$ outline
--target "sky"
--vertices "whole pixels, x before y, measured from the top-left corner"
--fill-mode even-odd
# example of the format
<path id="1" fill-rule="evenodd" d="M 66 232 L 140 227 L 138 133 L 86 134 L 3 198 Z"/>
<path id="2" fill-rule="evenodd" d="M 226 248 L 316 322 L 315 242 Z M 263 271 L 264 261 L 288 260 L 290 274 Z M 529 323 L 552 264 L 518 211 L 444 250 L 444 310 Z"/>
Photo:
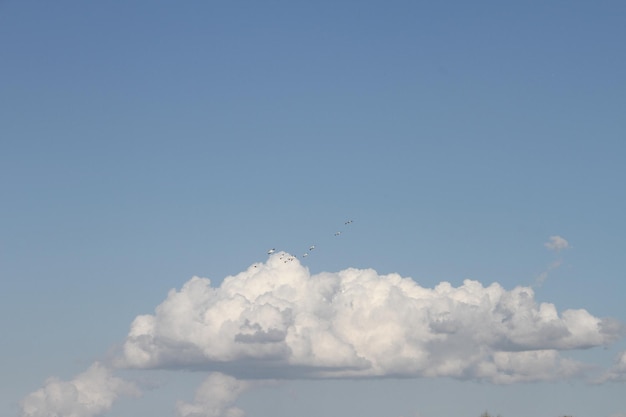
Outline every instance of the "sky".
<path id="1" fill-rule="evenodd" d="M 212 1 L 56 2 L 0 0 L 0 221 L 0 415 L 14 417 L 249 417 L 278 416 L 449 417 L 487 412 L 504 417 L 626 417 L 626 275 L 623 263 L 626 246 L 626 117 L 626 4 L 620 1 L 438 2 L 386 1 Z"/>

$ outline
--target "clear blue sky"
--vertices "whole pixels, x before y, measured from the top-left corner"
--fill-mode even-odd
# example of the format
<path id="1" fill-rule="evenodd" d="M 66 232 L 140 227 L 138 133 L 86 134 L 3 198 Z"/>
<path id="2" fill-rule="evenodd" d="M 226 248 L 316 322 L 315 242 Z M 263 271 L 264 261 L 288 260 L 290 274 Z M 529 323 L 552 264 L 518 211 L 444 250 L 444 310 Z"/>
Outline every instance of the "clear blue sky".
<path id="1" fill-rule="evenodd" d="M 224 278 L 266 260 L 269 247 L 299 255 L 314 243 L 316 253 L 301 262 L 314 274 L 362 267 L 412 278 L 422 287 L 433 288 L 444 280 L 458 288 L 468 278 L 487 286 L 496 281 L 506 290 L 532 285 L 537 303 L 553 303 L 559 311 L 583 308 L 596 317 L 612 317 L 626 324 L 624 255 L 626 251 L 626 4 L 618 1 L 480 2 L 343 1 L 79 2 L 0 2 L 0 327 L 4 333 L 0 345 L 0 415 L 19 416 L 19 402 L 52 376 L 69 381 L 123 344 L 135 316 L 147 314 L 194 275 L 209 277 L 216 288 Z M 487 409 L 504 417 L 626 416 L 623 373 L 620 381 L 590 386 L 583 377 L 502 385 L 484 381 L 430 378 L 335 380 L 301 379 L 245 392 L 237 401 L 248 417 L 279 416 L 447 417 L 479 414 Z M 115 375 L 136 380 L 158 379 L 164 385 L 136 399 L 123 398 L 102 414 L 107 417 L 174 416 L 176 400 L 191 401 L 206 372 L 112 370 Z M 607 370 L 626 346 L 622 337 L 607 346 L 559 351 L 561 355 Z M 551 236 L 562 236 L 570 245 L 558 252 L 544 246 Z M 332 233 L 345 229 L 339 240 Z"/>

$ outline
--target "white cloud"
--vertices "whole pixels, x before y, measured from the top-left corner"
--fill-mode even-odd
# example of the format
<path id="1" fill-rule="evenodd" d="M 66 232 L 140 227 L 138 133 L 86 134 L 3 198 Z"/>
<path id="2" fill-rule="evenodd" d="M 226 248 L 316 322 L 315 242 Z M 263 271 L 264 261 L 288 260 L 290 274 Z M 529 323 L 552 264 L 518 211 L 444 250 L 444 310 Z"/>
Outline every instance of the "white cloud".
<path id="1" fill-rule="evenodd" d="M 138 388 L 133 384 L 111 375 L 111 371 L 97 362 L 84 372 L 78 375 L 72 380 L 67 382 L 54 378 L 48 379 L 42 388 L 26 396 L 21 402 L 21 417 L 89 417 L 99 415 L 110 409 L 115 399 L 121 395 L 135 396 L 140 394 Z"/>
<path id="2" fill-rule="evenodd" d="M 214 372 L 209 375 L 195 393 L 194 403 L 178 402 L 177 407 L 177 417 L 243 417 L 244 413 L 240 408 L 233 407 L 233 403 L 251 384 L 247 382 L 238 380 L 232 377 L 218 372 Z"/>
<path id="3" fill-rule="evenodd" d="M 566 310 L 560 313 L 552 303 L 536 303 L 532 288 L 520 287 L 507 291 L 496 283 L 485 287 L 478 282 L 468 280 L 456 288 L 445 282 L 431 289 L 422 287 L 410 278 L 403 278 L 396 274 L 379 275 L 373 270 L 348 269 L 340 272 L 313 275 L 297 261 L 285 262 L 283 254 L 273 254 L 265 264 L 256 264 L 236 276 L 227 277 L 220 287 L 212 287 L 208 279 L 194 277 L 178 291 L 172 290 L 153 315 L 137 316 L 115 365 L 122 367 L 149 368 L 185 367 L 218 371 L 244 378 L 297 378 L 402 376 L 425 377 L 447 376 L 463 379 L 478 379 L 501 383 L 565 378 L 581 373 L 586 367 L 581 363 L 561 358 L 559 351 L 605 345 L 621 336 L 621 326 L 610 320 L 596 318 L 584 310 Z"/>
<path id="4" fill-rule="evenodd" d="M 561 236 L 556 235 L 554 236 L 550 236 L 549 241 L 545 243 L 544 242 L 544 246 L 550 250 L 552 250 L 558 252 L 564 249 L 566 249 L 570 247 L 569 242 Z"/>
<path id="5" fill-rule="evenodd" d="M 490 381 L 497 384 L 564 379 L 580 375 L 588 369 L 587 365 L 561 356 L 561 351 L 606 345 L 624 335 L 624 325 L 614 320 L 594 317 L 585 310 L 565 310 L 559 313 L 553 304 L 535 302 L 533 288 L 520 286 L 508 291 L 495 282 L 487 287 L 476 281 L 467 280 L 457 288 L 444 281 L 434 288 L 424 288 L 411 279 L 394 274 L 382 275 L 371 269 L 348 269 L 335 273 L 326 272 L 313 275 L 295 259 L 277 252 L 264 263 L 259 263 L 234 276 L 226 277 L 219 287 L 213 287 L 209 279 L 194 277 L 179 290 L 171 290 L 154 314 L 137 316 L 122 347 L 113 360 L 113 365 L 122 368 L 207 370 L 212 372 L 199 388 L 192 402 L 179 401 L 176 405 L 176 417 L 243 417 L 245 412 L 233 405 L 239 395 L 251 386 L 253 379 L 412 377 L 447 377 Z M 21 417 L 95 417 L 108 411 L 119 395 L 139 395 L 136 385 L 111 375 L 109 368 L 95 362 L 89 369 L 68 382 L 52 378 L 40 389 L 26 396 L 21 402 Z M 626 380 L 626 352 L 622 352 L 613 367 L 602 376 L 600 382 Z"/>

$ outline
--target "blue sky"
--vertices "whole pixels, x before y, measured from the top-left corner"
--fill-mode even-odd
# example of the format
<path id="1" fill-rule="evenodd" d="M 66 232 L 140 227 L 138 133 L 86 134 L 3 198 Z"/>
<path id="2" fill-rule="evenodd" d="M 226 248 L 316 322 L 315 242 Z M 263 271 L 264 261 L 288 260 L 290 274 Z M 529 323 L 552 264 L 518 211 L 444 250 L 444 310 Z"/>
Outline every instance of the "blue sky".
<path id="1" fill-rule="evenodd" d="M 553 303 L 558 311 L 585 309 L 594 317 L 611 317 L 626 324 L 624 254 L 626 247 L 625 139 L 626 81 L 626 7 L 620 2 L 443 2 L 438 5 L 400 1 L 290 2 L 34 2 L 0 1 L 0 268 L 0 322 L 2 329 L 0 415 L 19 416 L 21 400 L 53 377 L 70 382 L 97 361 L 105 362 L 125 341 L 135 316 L 148 314 L 195 275 L 210 278 L 213 286 L 259 262 L 268 262 L 267 249 L 274 247 L 300 256 L 313 243 L 316 251 L 300 262 L 312 274 L 372 268 L 382 275 L 396 273 L 430 289 L 445 281 L 457 288 L 468 278 L 487 286 L 497 281 L 508 292 L 519 286 L 533 287 L 535 302 Z M 245 391 L 236 403 L 248 416 L 327 415 L 359 414 L 365 417 L 443 417 L 489 411 L 507 416 L 625 416 L 626 359 L 618 381 L 590 386 L 582 376 L 504 385 L 482 380 L 440 377 L 329 379 L 303 378 Z M 135 381 L 159 380 L 159 388 L 143 389 L 141 398 L 123 398 L 102 412 L 104 416 L 174 416 L 177 401 L 189 401 L 208 373 L 114 368 L 112 374 Z M 605 347 L 558 349 L 561 355 L 608 370 L 626 346 L 622 336 Z M 566 238 L 569 247 L 557 252 L 544 247 L 551 235 Z"/>

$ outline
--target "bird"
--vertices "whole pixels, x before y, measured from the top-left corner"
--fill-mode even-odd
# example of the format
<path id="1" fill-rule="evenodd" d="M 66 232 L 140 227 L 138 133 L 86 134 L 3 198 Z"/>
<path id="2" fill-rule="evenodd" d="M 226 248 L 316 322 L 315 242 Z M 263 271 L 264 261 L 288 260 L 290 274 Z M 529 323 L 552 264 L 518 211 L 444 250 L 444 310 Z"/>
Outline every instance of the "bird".
<path id="1" fill-rule="evenodd" d="M 268 250 L 267 254 L 273 254 L 275 252 L 275 248 L 271 248 L 273 249 Z"/>

